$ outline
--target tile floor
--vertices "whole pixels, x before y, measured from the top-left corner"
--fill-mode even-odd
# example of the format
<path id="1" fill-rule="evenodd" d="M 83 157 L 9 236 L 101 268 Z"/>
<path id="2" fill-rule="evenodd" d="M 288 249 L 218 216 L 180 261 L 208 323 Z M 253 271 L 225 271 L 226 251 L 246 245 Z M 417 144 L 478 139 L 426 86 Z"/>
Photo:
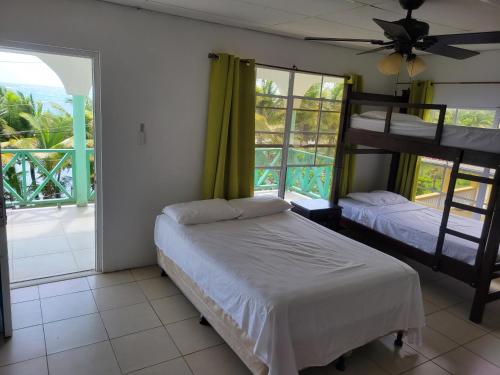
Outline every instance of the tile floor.
<path id="1" fill-rule="evenodd" d="M 212 328 L 199 325 L 197 311 L 168 278 L 161 278 L 158 266 L 141 268 L 12 290 L 14 336 L 0 344 L 0 375 L 111 375 L 118 374 L 153 375 L 241 375 L 250 373 Z M 428 326 L 423 331 L 423 344 L 419 346 L 406 344 L 399 350 L 394 347 L 391 335 L 380 339 L 354 351 L 348 359 L 345 374 L 372 375 L 404 374 L 423 375 L 467 374 L 474 375 L 500 375 L 500 302 L 488 305 L 483 325 L 477 325 L 467 321 L 467 315 L 472 295 L 470 288 L 459 282 L 411 263 L 420 272 Z M 303 370 L 300 375 L 331 375 L 338 372 L 331 366 Z"/>
<path id="2" fill-rule="evenodd" d="M 94 206 L 90 205 L 86 207 L 63 206 L 59 209 L 55 207 L 8 210 L 8 218 L 7 231 L 9 250 L 9 261 L 11 282 L 17 282 L 95 269 L 95 241 Z"/>

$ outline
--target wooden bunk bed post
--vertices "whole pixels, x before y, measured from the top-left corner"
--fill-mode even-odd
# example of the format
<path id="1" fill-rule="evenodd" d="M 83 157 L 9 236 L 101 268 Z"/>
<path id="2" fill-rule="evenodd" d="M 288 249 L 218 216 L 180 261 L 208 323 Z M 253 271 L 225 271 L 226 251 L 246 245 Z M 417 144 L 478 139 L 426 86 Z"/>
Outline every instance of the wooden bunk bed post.
<path id="1" fill-rule="evenodd" d="M 401 154 L 399 153 L 392 153 L 391 159 L 390 170 L 388 179 L 387 190 L 391 192 L 395 192 L 397 175 L 399 164 Z"/>

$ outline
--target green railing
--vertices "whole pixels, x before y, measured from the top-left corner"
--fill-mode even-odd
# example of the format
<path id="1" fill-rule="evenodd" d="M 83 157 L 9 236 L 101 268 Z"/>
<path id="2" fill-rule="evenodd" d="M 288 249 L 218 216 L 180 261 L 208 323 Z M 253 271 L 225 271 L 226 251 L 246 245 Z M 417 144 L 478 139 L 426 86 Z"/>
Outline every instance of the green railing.
<path id="1" fill-rule="evenodd" d="M 74 161 L 75 149 L 1 149 L 4 192 L 7 207 L 62 204 L 75 203 L 75 187 L 73 183 L 78 173 L 86 173 L 88 201 L 92 201 L 95 195 L 93 179 L 94 149 L 87 149 L 87 162 L 85 171 L 79 171 Z"/>
<path id="2" fill-rule="evenodd" d="M 287 171 L 285 191 L 292 191 L 313 198 L 321 198 L 328 199 L 332 182 L 332 175 L 334 158 L 322 155 L 317 155 L 315 160 L 315 153 L 290 148 L 288 156 L 288 164 Z M 254 178 L 254 187 L 255 191 L 277 190 L 279 185 L 280 175 L 280 168 L 282 159 L 281 148 L 257 148 L 255 162 L 256 166 Z"/>

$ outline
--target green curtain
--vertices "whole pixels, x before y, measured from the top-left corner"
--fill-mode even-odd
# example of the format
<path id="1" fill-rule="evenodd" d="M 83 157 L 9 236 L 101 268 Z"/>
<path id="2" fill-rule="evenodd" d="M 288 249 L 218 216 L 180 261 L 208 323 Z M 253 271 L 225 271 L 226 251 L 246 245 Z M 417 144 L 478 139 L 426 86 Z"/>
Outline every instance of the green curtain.
<path id="1" fill-rule="evenodd" d="M 352 191 L 353 184 L 354 180 L 355 170 L 355 155 L 351 154 L 345 153 L 342 165 L 342 169 L 339 193 L 339 197 L 345 197 L 348 193 Z M 363 83 L 362 76 L 353 73 L 346 75 L 345 84 L 352 84 L 352 91 L 358 92 L 363 91 Z M 352 106 L 353 113 L 360 113 L 360 106 Z"/>
<path id="2" fill-rule="evenodd" d="M 402 153 L 399 160 L 395 189 L 401 195 L 411 200 L 415 200 L 417 180 L 420 166 L 420 157 L 417 155 Z M 434 87 L 432 81 L 412 81 L 410 88 L 410 95 L 409 102 L 414 103 L 431 104 L 433 100 L 433 91 Z M 408 113 L 418 116 L 425 120 L 429 120 L 429 111 L 420 109 L 411 109 L 410 107 Z"/>
<path id="3" fill-rule="evenodd" d="M 212 59 L 211 64 L 207 131 L 206 136 L 203 187 L 203 199 L 220 198 L 232 199 L 253 196 L 254 181 L 255 135 L 255 92 L 256 70 L 254 60 L 241 60 L 237 57 L 226 54 L 219 54 L 217 59 Z"/>

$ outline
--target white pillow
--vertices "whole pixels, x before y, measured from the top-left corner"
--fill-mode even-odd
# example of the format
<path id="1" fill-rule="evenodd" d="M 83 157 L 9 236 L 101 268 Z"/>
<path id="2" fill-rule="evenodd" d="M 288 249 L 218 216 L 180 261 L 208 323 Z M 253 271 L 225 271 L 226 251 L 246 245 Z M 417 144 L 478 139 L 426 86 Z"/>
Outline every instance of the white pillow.
<path id="1" fill-rule="evenodd" d="M 423 120 L 419 117 L 415 115 L 412 115 L 400 113 L 392 113 L 391 119 L 397 121 L 414 121 L 423 122 Z M 386 118 L 386 112 L 384 111 L 369 111 L 361 114 L 360 116 L 367 118 L 374 119 L 385 120 Z"/>
<path id="2" fill-rule="evenodd" d="M 374 206 L 378 206 L 391 205 L 405 203 L 409 202 L 408 199 L 398 194 L 387 191 L 373 191 L 366 193 L 361 192 L 353 193 L 348 193 L 347 197 L 357 201 L 369 204 Z"/>
<path id="3" fill-rule="evenodd" d="M 239 217 L 239 219 L 245 219 L 275 214 L 280 213 L 291 208 L 291 204 L 281 198 L 270 195 L 259 195 L 254 197 L 229 200 L 229 204 L 234 208 L 242 211 L 242 213 Z"/>
<path id="4" fill-rule="evenodd" d="M 163 213 L 167 215 L 178 223 L 186 225 L 193 224 L 200 224 L 233 219 L 239 216 L 242 212 L 242 211 L 228 204 L 228 202 L 224 199 L 211 199 L 207 200 L 203 200 L 174 204 L 167 206 L 163 209 Z"/>

